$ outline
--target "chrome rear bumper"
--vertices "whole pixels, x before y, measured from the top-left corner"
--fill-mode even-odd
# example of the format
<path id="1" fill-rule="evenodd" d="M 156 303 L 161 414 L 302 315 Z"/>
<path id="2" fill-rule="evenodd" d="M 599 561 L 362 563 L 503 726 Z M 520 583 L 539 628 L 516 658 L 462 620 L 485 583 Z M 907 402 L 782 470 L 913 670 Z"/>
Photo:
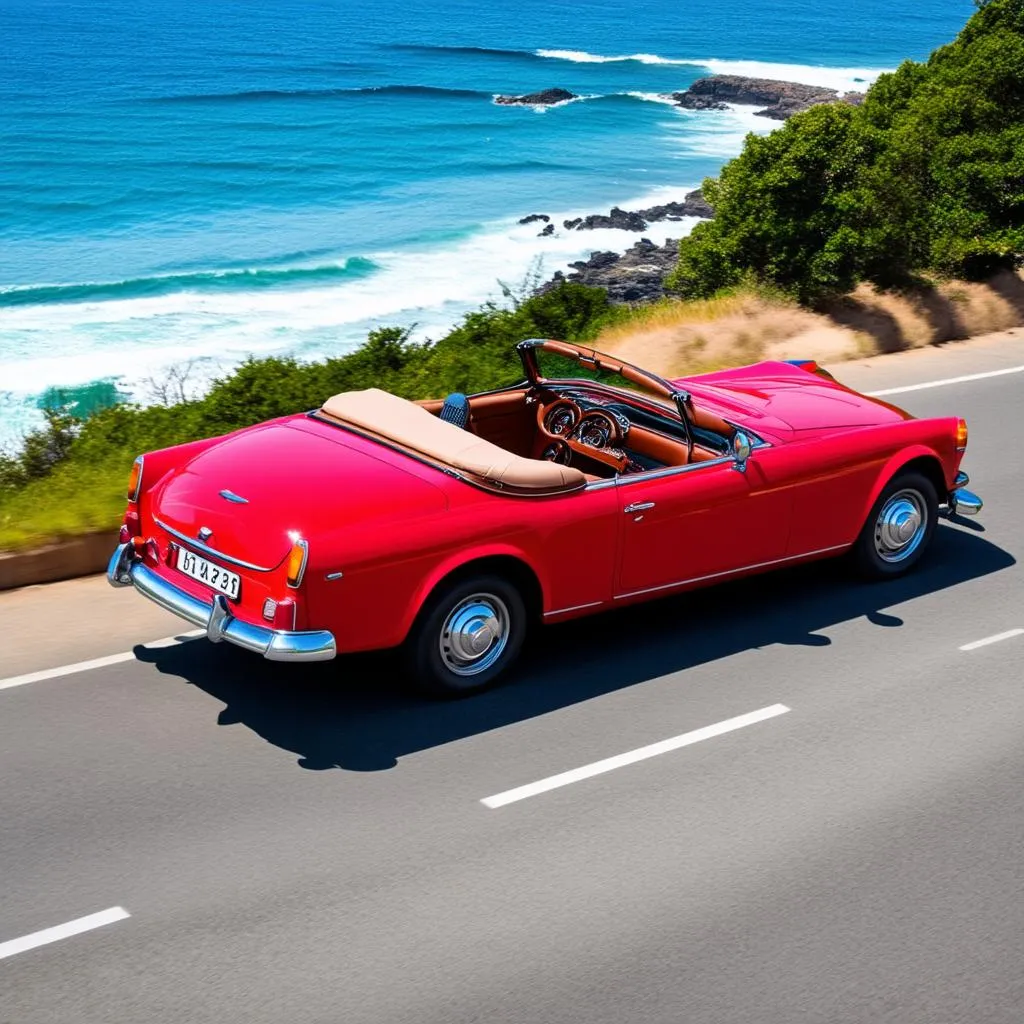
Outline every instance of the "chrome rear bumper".
<path id="1" fill-rule="evenodd" d="M 980 497 L 965 488 L 970 479 L 965 472 L 959 471 L 956 476 L 954 489 L 949 494 L 947 502 L 948 514 L 953 515 L 955 514 L 969 516 L 977 515 L 983 507 L 983 503 Z"/>
<path id="2" fill-rule="evenodd" d="M 107 574 L 108 581 L 115 587 L 131 586 L 160 606 L 197 626 L 204 628 L 209 639 L 215 643 L 224 640 L 275 661 L 316 661 L 329 660 L 337 656 L 335 637 L 329 631 L 294 631 L 272 630 L 262 626 L 242 621 L 231 614 L 226 598 L 216 594 L 209 602 L 193 596 L 163 578 L 134 557 L 132 544 L 120 544 L 109 559 Z"/>

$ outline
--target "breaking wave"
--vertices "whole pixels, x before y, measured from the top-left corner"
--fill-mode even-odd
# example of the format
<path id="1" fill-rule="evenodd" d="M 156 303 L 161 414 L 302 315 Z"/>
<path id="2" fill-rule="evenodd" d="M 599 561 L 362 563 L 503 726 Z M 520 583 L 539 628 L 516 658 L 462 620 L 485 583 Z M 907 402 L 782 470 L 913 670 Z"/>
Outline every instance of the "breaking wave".
<path id="1" fill-rule="evenodd" d="M 150 98 L 147 103 L 236 103 L 304 99 L 330 99 L 345 96 L 368 96 L 383 95 L 420 96 L 442 98 L 478 98 L 489 97 L 488 93 L 478 90 L 415 85 L 393 84 L 389 85 L 343 88 L 317 88 L 286 90 L 275 89 L 217 93 L 182 94 Z"/>
<path id="2" fill-rule="evenodd" d="M 275 288 L 327 285 L 365 278 L 379 269 L 377 264 L 367 258 L 353 257 L 341 263 L 302 268 L 225 270 L 145 277 L 121 281 L 18 287 L 0 290 L 0 308 L 9 307 L 151 298 L 186 292 L 216 293 L 238 291 L 257 291 Z"/>

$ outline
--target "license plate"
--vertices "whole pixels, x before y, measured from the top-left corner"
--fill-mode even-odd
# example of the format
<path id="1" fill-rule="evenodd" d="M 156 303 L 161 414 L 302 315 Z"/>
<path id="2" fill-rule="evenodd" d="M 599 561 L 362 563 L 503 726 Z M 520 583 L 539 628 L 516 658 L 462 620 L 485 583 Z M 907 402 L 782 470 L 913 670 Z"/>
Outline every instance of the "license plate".
<path id="1" fill-rule="evenodd" d="M 192 578 L 233 599 L 238 599 L 240 587 L 240 578 L 238 574 L 229 571 L 183 548 L 178 548 L 176 568 Z"/>

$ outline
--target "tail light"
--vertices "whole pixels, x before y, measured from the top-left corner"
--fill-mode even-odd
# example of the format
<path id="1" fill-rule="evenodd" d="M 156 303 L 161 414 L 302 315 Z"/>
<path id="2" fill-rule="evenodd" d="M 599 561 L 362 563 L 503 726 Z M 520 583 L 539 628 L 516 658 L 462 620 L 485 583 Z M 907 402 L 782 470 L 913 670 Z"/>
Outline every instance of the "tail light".
<path id="1" fill-rule="evenodd" d="M 127 491 L 127 496 L 129 502 L 137 502 L 142 480 L 143 464 L 143 456 L 140 456 L 135 459 L 131 471 Z"/>
<path id="2" fill-rule="evenodd" d="M 296 588 L 300 586 L 308 558 L 308 543 L 294 532 L 290 535 L 292 542 L 292 547 L 288 557 L 287 566 L 287 583 L 289 587 Z"/>
<path id="3" fill-rule="evenodd" d="M 957 420 L 956 439 L 956 450 L 962 452 L 966 450 L 968 435 L 968 429 L 966 421 L 962 418 Z"/>
<path id="4" fill-rule="evenodd" d="M 130 509 L 125 512 L 119 534 L 119 542 L 123 544 L 131 541 L 141 533 L 141 529 L 138 511 L 134 509 Z"/>

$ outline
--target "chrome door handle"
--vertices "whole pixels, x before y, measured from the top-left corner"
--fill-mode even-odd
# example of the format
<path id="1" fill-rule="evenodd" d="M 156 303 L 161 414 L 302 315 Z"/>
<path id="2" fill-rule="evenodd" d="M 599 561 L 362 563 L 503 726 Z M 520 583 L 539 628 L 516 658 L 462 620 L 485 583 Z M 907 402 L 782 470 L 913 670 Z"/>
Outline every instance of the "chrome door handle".
<path id="1" fill-rule="evenodd" d="M 625 513 L 631 513 L 649 509 L 655 507 L 655 502 L 651 501 L 646 502 L 635 502 L 626 506 L 624 510 Z"/>

